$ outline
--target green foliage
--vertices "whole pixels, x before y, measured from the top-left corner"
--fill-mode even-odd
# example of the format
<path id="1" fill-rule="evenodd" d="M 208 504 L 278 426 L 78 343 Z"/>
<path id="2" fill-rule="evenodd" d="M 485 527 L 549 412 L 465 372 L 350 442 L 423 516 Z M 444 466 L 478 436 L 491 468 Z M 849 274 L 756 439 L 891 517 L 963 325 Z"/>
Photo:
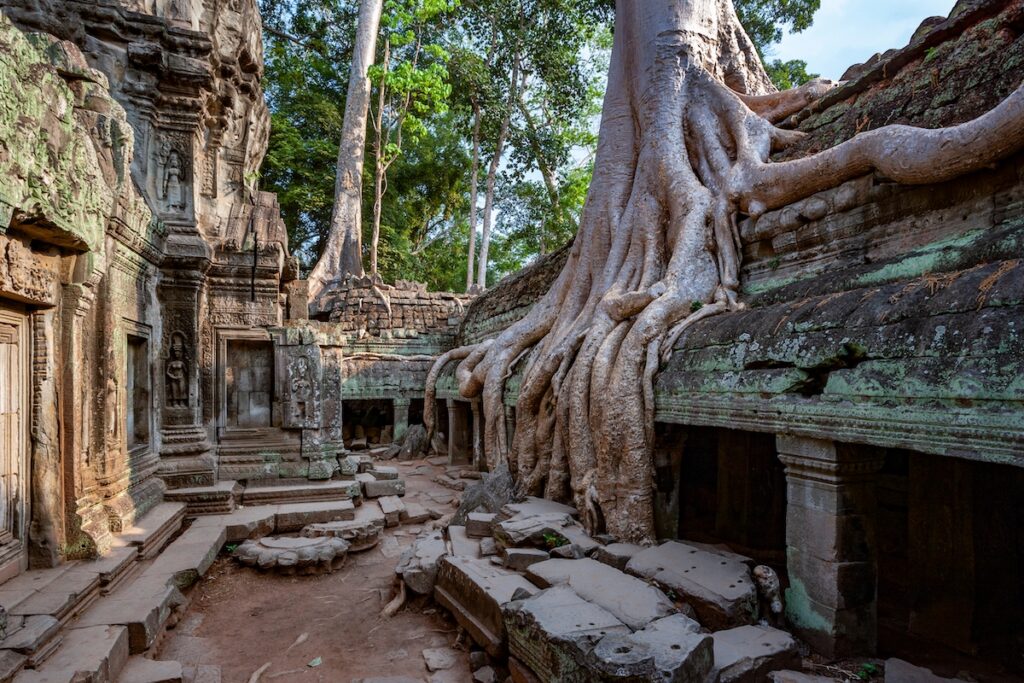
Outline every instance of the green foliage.
<path id="1" fill-rule="evenodd" d="M 781 61 L 777 59 L 769 61 L 767 57 L 771 51 L 771 46 L 781 40 L 784 31 L 801 32 L 811 26 L 814 15 L 820 7 L 820 0 L 735 0 L 734 5 L 741 23 L 754 44 L 769 76 L 777 88 L 783 90 L 798 86 L 817 77 L 817 74 L 810 74 L 806 72 L 807 63 L 800 60 Z"/>
<path id="2" fill-rule="evenodd" d="M 765 68 L 769 76 L 777 88 L 784 90 L 796 87 L 818 77 L 818 74 L 807 73 L 807 63 L 801 60 L 790 60 L 786 62 L 777 59 L 765 64 Z"/>

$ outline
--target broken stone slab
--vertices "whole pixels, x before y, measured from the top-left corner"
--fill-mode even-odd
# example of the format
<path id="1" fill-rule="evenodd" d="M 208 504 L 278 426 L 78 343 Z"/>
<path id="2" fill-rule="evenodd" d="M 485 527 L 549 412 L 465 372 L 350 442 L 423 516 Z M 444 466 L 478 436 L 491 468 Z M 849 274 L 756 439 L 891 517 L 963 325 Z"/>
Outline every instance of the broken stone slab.
<path id="1" fill-rule="evenodd" d="M 307 503 L 297 503 L 282 505 L 278 508 L 275 518 L 275 532 L 279 534 L 289 533 L 298 531 L 312 524 L 351 520 L 356 518 L 356 507 L 352 500 L 341 500 Z M 370 506 L 360 506 L 361 509 Z"/>
<path id="2" fill-rule="evenodd" d="M 289 575 L 297 573 L 305 574 L 329 573 L 343 566 L 350 545 L 345 539 L 329 536 L 319 537 L 269 537 L 247 540 L 232 553 L 241 564 L 266 571 L 272 570 Z"/>
<path id="3" fill-rule="evenodd" d="M 60 648 L 41 666 L 32 672 L 24 671 L 17 676 L 16 681 L 80 681 L 113 681 L 124 667 L 129 655 L 129 641 L 127 629 L 122 626 L 90 626 L 71 629 L 65 634 Z"/>
<path id="4" fill-rule="evenodd" d="M 364 496 L 371 499 L 385 496 L 404 496 L 406 491 L 405 482 L 402 480 L 371 480 L 363 483 Z"/>
<path id="5" fill-rule="evenodd" d="M 627 564 L 626 571 L 641 578 L 656 581 L 668 593 L 684 600 L 693 607 L 701 624 L 714 631 L 756 622 L 758 614 L 757 592 L 748 566 L 740 561 L 673 541 L 636 553 Z"/>
<path id="6" fill-rule="evenodd" d="M 553 544 L 559 545 L 569 542 L 561 532 L 566 528 L 574 523 L 571 517 L 563 513 L 556 512 L 522 516 L 517 515 L 504 520 L 495 522 L 493 529 L 493 535 L 500 545 L 507 547 L 516 547 L 526 545 L 537 546 Z"/>
<path id="7" fill-rule="evenodd" d="M 525 664 L 540 680 L 572 683 L 598 680 L 588 657 L 596 644 L 610 635 L 629 636 L 633 632 L 613 615 L 599 606 L 584 600 L 567 586 L 556 586 L 508 604 L 503 611 L 510 655 Z"/>
<path id="8" fill-rule="evenodd" d="M 550 552 L 551 557 L 562 559 L 582 559 L 586 557 L 586 555 L 581 547 L 572 543 L 554 547 Z"/>
<path id="9" fill-rule="evenodd" d="M 540 549 L 528 548 L 505 548 L 503 555 L 504 566 L 510 569 L 521 572 L 527 571 L 531 566 L 549 560 L 550 556 L 548 552 Z"/>
<path id="10" fill-rule="evenodd" d="M 422 653 L 427 670 L 430 672 L 452 669 L 458 664 L 460 657 L 460 652 L 448 647 L 423 649 Z"/>
<path id="11" fill-rule="evenodd" d="M 204 526 L 213 527 L 223 526 L 226 530 L 226 543 L 238 543 L 250 538 L 257 538 L 274 533 L 276 526 L 276 517 L 279 506 L 259 506 L 237 510 L 229 515 L 221 516 L 206 516 L 197 518 L 193 523 L 191 528 L 196 528 Z"/>
<path id="12" fill-rule="evenodd" d="M 144 572 L 142 576 L 156 576 L 164 578 L 181 589 L 189 587 L 205 574 L 213 563 L 226 541 L 226 530 L 222 527 L 191 527 L 170 545 Z"/>
<path id="13" fill-rule="evenodd" d="M 475 538 L 485 538 L 492 536 L 492 525 L 496 515 L 495 513 L 486 513 L 474 512 L 467 515 L 465 527 L 469 536 Z"/>
<path id="14" fill-rule="evenodd" d="M 904 660 L 896 658 L 891 658 L 885 661 L 885 683 L 964 683 L 963 679 L 939 677 L 930 670 L 925 668 L 916 666 Z"/>
<path id="15" fill-rule="evenodd" d="M 172 660 L 154 660 L 139 656 L 132 656 L 128 660 L 116 683 L 181 683 L 183 679 L 183 668 L 179 662 Z"/>
<path id="16" fill-rule="evenodd" d="M 405 506 L 401 500 L 396 496 L 382 496 L 376 500 L 384 515 L 386 527 L 396 527 L 400 525 L 402 515 L 405 511 Z"/>
<path id="17" fill-rule="evenodd" d="M 361 552 L 377 546 L 385 527 L 385 520 L 384 515 L 379 506 L 366 504 L 359 507 L 355 514 L 355 518 L 351 520 L 311 524 L 303 528 L 300 534 L 304 537 L 310 537 L 331 536 L 343 539 L 350 543 L 349 552 Z"/>
<path id="18" fill-rule="evenodd" d="M 7 610 L 10 616 L 49 615 L 65 623 L 92 601 L 99 594 L 100 578 L 98 573 L 80 570 L 81 564 L 76 564 L 69 567 L 46 585 L 45 589 L 37 591 Z"/>
<path id="19" fill-rule="evenodd" d="M 516 594 L 531 595 L 536 592 L 535 587 L 519 574 L 494 565 L 487 560 L 448 556 L 441 559 L 435 589 L 435 597 L 439 603 L 451 612 L 459 624 L 468 631 L 472 638 L 492 656 L 502 656 L 505 649 L 505 628 L 501 608 L 510 602 Z"/>
<path id="20" fill-rule="evenodd" d="M 714 667 L 713 641 L 709 635 L 700 633 L 700 624 L 680 614 L 675 614 L 652 622 L 643 629 L 629 635 L 615 634 L 606 636 L 597 643 L 587 660 L 590 665 L 598 674 L 594 679 L 661 682 L 690 681 L 705 681 Z"/>
<path id="21" fill-rule="evenodd" d="M 527 571 L 527 577 L 542 589 L 557 586 L 569 586 L 582 598 L 600 606 L 634 630 L 642 629 L 650 623 L 673 614 L 678 610 L 662 591 L 639 579 L 592 559 L 569 560 L 552 559 L 531 566 Z"/>
<path id="22" fill-rule="evenodd" d="M 144 574 L 121 590 L 99 602 L 83 614 L 75 624 L 76 627 L 95 626 L 122 626 L 127 629 L 130 653 L 135 654 L 143 652 L 150 648 L 164 628 L 174 609 L 186 603 L 186 599 L 178 589 L 166 576 Z"/>
<path id="23" fill-rule="evenodd" d="M 479 557 L 479 541 L 468 537 L 465 526 L 451 525 L 447 528 L 448 534 L 448 538 L 451 545 L 451 554 L 455 556 L 476 558 Z"/>
<path id="24" fill-rule="evenodd" d="M 719 683 L 753 683 L 764 680 L 770 671 L 794 668 L 799 665 L 800 660 L 795 639 L 789 633 L 771 627 L 758 625 L 744 625 L 736 628 L 714 632 L 711 636 L 714 642 L 714 660 Z"/>
<path id="25" fill-rule="evenodd" d="M 434 590 L 440 560 L 448 553 L 447 548 L 441 530 L 434 530 L 421 533 L 409 547 L 404 550 L 395 571 L 400 575 L 409 589 L 419 594 L 428 595 Z"/>
<path id="26" fill-rule="evenodd" d="M 35 615 L 26 617 L 12 617 L 7 632 L 7 637 L 0 641 L 0 650 L 12 650 L 20 654 L 30 655 L 41 649 L 55 637 L 60 629 L 60 620 L 48 615 Z"/>
<path id="27" fill-rule="evenodd" d="M 610 544 L 597 547 L 592 555 L 593 559 L 615 568 L 624 572 L 629 561 L 634 556 L 646 548 L 635 544 L 623 543 L 610 543 Z"/>
<path id="28" fill-rule="evenodd" d="M 841 680 L 832 677 L 809 674 L 788 670 L 770 672 L 768 678 L 771 683 L 835 683 Z"/>
<path id="29" fill-rule="evenodd" d="M 394 480 L 399 478 L 399 474 L 398 469 L 394 467 L 374 466 L 368 473 L 377 480 Z"/>
<path id="30" fill-rule="evenodd" d="M 493 538 L 480 539 L 480 557 L 485 558 L 498 555 L 499 550 L 498 550 L 497 545 Z"/>
<path id="31" fill-rule="evenodd" d="M 473 670 L 473 679 L 474 683 L 497 683 L 498 679 L 497 674 L 491 666 L 486 665 Z"/>
<path id="32" fill-rule="evenodd" d="M 520 501 L 507 503 L 500 510 L 501 517 L 506 519 L 515 516 L 532 516 L 542 514 L 563 514 L 570 517 L 577 517 L 577 512 L 575 508 L 552 500 L 529 496 Z"/>
<path id="33" fill-rule="evenodd" d="M 400 516 L 401 523 L 411 525 L 422 524 L 433 518 L 431 512 L 418 503 L 406 502 L 404 505 L 404 511 Z"/>
<path id="34" fill-rule="evenodd" d="M 338 459 L 339 465 L 339 472 L 341 476 L 354 478 L 359 472 L 360 466 L 360 459 L 354 456 L 349 455 Z"/>
<path id="35" fill-rule="evenodd" d="M 466 487 L 465 481 L 460 479 L 454 479 L 446 475 L 439 475 L 433 478 L 433 482 L 452 490 L 457 491 L 464 491 Z"/>

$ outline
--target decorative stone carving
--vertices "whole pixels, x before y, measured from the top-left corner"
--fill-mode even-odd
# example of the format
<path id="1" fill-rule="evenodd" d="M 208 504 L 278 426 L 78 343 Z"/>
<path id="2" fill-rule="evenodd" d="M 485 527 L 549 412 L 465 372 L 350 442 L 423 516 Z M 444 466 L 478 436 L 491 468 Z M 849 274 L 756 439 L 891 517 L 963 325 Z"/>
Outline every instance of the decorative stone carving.
<path id="1" fill-rule="evenodd" d="M 188 165 L 190 158 L 179 141 L 172 142 L 170 138 L 164 138 L 157 153 L 158 177 L 158 198 L 161 202 L 161 207 L 168 211 L 183 211 L 188 207 L 187 194 L 190 188 L 189 182 Z"/>
<path id="2" fill-rule="evenodd" d="M 171 336 L 171 344 L 165 366 L 166 386 L 166 402 L 168 408 L 187 408 L 189 404 L 189 376 L 187 363 L 188 357 L 184 333 L 174 331 Z"/>
<path id="3" fill-rule="evenodd" d="M 321 368 L 319 348 L 314 345 L 283 347 L 284 368 L 283 427 L 291 429 L 319 429 L 321 425 L 321 410 L 320 401 L 321 393 L 320 382 Z"/>
<path id="4" fill-rule="evenodd" d="M 234 556 L 244 565 L 257 567 L 262 570 L 272 569 L 285 574 L 305 574 L 328 573 L 339 568 L 344 564 L 350 544 L 341 538 L 332 536 L 322 536 L 313 538 L 275 537 L 268 537 L 256 540 L 248 540 L 236 549 Z"/>

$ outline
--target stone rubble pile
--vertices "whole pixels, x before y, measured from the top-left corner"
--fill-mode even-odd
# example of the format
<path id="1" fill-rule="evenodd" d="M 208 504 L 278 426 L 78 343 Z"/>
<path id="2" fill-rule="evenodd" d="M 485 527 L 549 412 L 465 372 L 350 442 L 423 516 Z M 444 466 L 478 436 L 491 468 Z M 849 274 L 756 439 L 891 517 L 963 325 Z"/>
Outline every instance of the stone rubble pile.
<path id="1" fill-rule="evenodd" d="M 486 654 L 479 663 L 491 673 L 508 671 L 515 683 L 616 681 L 715 681 L 722 683 L 764 681 L 770 672 L 799 668 L 798 643 L 788 632 L 769 626 L 761 613 L 752 560 L 714 547 L 671 541 L 649 548 L 591 537 L 580 523 L 575 508 L 535 497 L 502 505 L 497 511 L 461 510 L 460 523 L 421 533 L 400 559 L 395 571 L 414 594 L 433 595 Z"/>

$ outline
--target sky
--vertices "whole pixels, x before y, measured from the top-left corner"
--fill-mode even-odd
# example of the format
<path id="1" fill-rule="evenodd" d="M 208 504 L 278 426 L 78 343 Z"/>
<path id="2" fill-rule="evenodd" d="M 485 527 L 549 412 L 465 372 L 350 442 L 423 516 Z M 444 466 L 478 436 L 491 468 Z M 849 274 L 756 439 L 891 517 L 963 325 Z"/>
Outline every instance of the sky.
<path id="1" fill-rule="evenodd" d="M 905 46 L 916 29 L 925 18 L 932 16 L 946 16 L 955 4 L 955 0 L 822 0 L 821 8 L 815 15 L 813 25 L 802 33 L 786 34 L 780 44 L 774 47 L 769 57 L 785 60 L 802 59 L 808 63 L 808 71 L 835 80 L 851 65 L 865 61 L 874 53 Z"/>

